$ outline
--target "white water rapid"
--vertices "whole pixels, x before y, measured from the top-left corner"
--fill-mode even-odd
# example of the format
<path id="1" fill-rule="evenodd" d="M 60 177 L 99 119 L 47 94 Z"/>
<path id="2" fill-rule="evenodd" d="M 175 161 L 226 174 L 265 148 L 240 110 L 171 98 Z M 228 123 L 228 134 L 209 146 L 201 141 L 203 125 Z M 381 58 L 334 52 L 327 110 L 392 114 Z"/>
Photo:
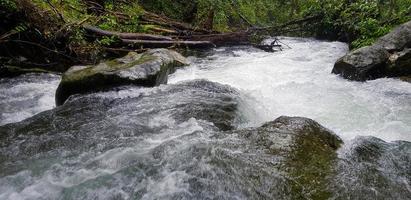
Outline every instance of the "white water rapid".
<path id="1" fill-rule="evenodd" d="M 41 112 L 55 107 L 55 102 L 54 98 L 56 90 L 60 80 L 60 76 L 49 74 L 26 74 L 19 77 L 0 79 L 0 126 L 9 123 L 17 122 L 23 120 Z"/>
<path id="2" fill-rule="evenodd" d="M 11 79 L 0 79 L 0 200 L 55 199 L 270 199 L 367 199 L 407 199 L 411 194 L 411 143 L 405 141 L 411 141 L 411 84 L 396 79 L 386 78 L 364 82 L 352 82 L 330 73 L 335 61 L 348 51 L 347 44 L 336 42 L 326 42 L 309 39 L 281 38 L 282 42 L 291 47 L 280 52 L 266 53 L 248 46 L 219 48 L 207 53 L 206 57 L 192 59 L 192 65 L 180 69 L 169 78 L 170 84 L 152 88 L 124 86 L 108 91 L 75 96 L 63 105 L 54 109 L 54 96 L 60 77 L 52 75 L 25 75 Z M 285 124 L 284 120 L 268 126 L 242 130 L 243 127 L 258 127 L 263 123 L 273 120 L 282 115 L 308 117 L 331 129 L 345 141 L 336 154 L 338 147 L 335 136 L 307 122 Z M 309 127 L 312 137 L 294 131 L 305 124 Z"/>
<path id="3" fill-rule="evenodd" d="M 280 38 L 282 42 L 291 47 L 275 53 L 268 53 L 248 48 L 217 48 L 214 53 L 206 58 L 194 59 L 191 66 L 181 69 L 171 76 L 169 82 L 170 84 L 193 79 L 205 79 L 216 82 L 229 85 L 241 91 L 245 102 L 243 106 L 248 108 L 243 110 L 251 123 L 246 126 L 257 126 L 265 122 L 270 121 L 282 115 L 291 116 L 301 116 L 311 118 L 330 129 L 344 139 L 348 140 L 358 136 L 374 136 L 387 141 L 402 140 L 411 141 L 411 84 L 397 79 L 386 78 L 364 82 L 352 82 L 330 73 L 336 60 L 349 51 L 347 45 L 339 42 L 326 42 L 308 39 L 288 38 Z"/>

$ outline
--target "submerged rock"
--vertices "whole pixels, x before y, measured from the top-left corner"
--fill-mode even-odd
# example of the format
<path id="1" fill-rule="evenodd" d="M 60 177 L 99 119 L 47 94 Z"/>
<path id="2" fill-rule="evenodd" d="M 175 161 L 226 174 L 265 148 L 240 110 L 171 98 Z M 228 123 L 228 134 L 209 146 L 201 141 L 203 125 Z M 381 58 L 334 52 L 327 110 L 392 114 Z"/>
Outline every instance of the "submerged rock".
<path id="1" fill-rule="evenodd" d="M 56 105 L 62 105 L 72 94 L 81 94 L 99 91 L 118 86 L 131 84 L 151 87 L 167 83 L 167 76 L 174 71 L 176 67 L 188 64 L 187 60 L 177 52 L 165 49 L 153 49 L 141 54 L 139 54 L 132 52 L 125 57 L 101 63 L 95 66 L 74 66 L 64 73 L 62 80 L 56 92 Z"/>
<path id="2" fill-rule="evenodd" d="M 311 119 L 299 117 L 280 117 L 259 127 L 235 130 L 237 108 L 240 100 L 239 93 L 228 86 L 202 80 L 197 80 L 173 85 L 164 85 L 153 88 L 120 87 L 104 92 L 71 97 L 64 105 L 37 115 L 22 122 L 0 126 L 0 193 L 6 198 L 23 196 L 32 199 L 51 199 L 62 196 L 71 199 L 258 199 L 346 199 L 360 197 L 367 199 L 386 199 L 392 197 L 403 199 L 409 195 L 407 184 L 410 179 L 410 145 L 405 142 L 389 144 L 379 140 L 360 140 L 354 145 L 344 145 L 342 160 L 337 151 L 342 145 L 341 139 L 332 132 Z M 33 195 L 32 188 L 41 188 Z"/>
<path id="3" fill-rule="evenodd" d="M 135 88 L 131 87 L 117 88 L 118 91 L 111 91 L 70 98 L 65 104 L 52 110 L 44 112 L 21 122 L 0 127 L 0 151 L 2 156 L 8 155 L 12 158 L 22 156 L 30 156 L 58 149 L 63 150 L 76 150 L 80 151 L 109 143 L 123 142 L 128 143 L 120 136 L 137 137 L 142 135 L 157 134 L 163 129 L 188 121 L 192 118 L 209 123 L 208 127 L 218 130 L 229 130 L 233 128 L 236 115 L 238 94 L 235 90 L 227 86 L 202 80 L 198 80 L 174 85 L 167 85 L 156 88 Z"/>
<path id="4" fill-rule="evenodd" d="M 411 55 L 410 51 L 411 43 L 411 21 L 398 27 L 386 35 L 382 37 L 373 45 L 364 47 L 353 51 L 338 60 L 335 64 L 332 73 L 339 74 L 345 78 L 350 80 L 363 81 L 384 77 L 392 77 L 407 76 L 411 75 Z"/>
<path id="5" fill-rule="evenodd" d="M 65 195 L 71 198 L 84 198 L 89 199 L 100 194 L 103 188 L 113 193 L 103 195 L 105 198 L 131 196 L 137 199 L 202 199 L 209 198 L 228 199 L 232 198 L 249 199 L 275 198 L 280 199 L 330 197 L 326 185 L 336 158 L 336 150 L 342 142 L 337 136 L 314 121 L 306 118 L 292 117 L 281 117 L 258 128 L 221 132 L 208 122 L 220 121 L 226 113 L 232 113 L 235 106 L 232 99 L 236 92 L 224 86 L 203 81 L 196 81 L 174 86 L 165 86 L 157 90 L 151 89 L 133 97 L 111 98 L 112 94 L 105 93 L 71 99 L 62 106 L 19 123 L 0 127 L 0 181 L 12 187 L 14 178 L 4 178 L 8 176 L 19 178 L 21 172 L 32 172 L 38 175 L 24 174 L 24 178 L 29 178 L 37 181 L 24 183 L 23 187 L 34 187 L 46 177 L 52 177 L 55 184 L 61 181 L 70 181 L 70 185 L 43 195 Z M 176 189 L 170 190 L 162 188 L 170 184 Z M 205 111 L 216 115 L 196 115 Z M 7 197 L 9 191 L 3 191 L 0 187 L 0 191 Z M 42 185 L 46 190 L 50 185 Z M 61 187 L 57 184 L 51 187 Z M 123 94 L 130 94 L 127 90 Z"/>

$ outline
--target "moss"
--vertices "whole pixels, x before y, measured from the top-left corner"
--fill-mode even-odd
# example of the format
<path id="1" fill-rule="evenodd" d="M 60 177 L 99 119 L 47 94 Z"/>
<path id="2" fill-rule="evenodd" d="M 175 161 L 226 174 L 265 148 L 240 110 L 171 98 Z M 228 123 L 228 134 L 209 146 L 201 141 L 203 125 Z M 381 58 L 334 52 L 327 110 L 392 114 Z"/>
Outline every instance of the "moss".
<path id="1" fill-rule="evenodd" d="M 321 129 L 316 129 L 314 130 L 307 130 L 296 137 L 292 149 L 286 157 L 285 167 L 290 179 L 289 181 L 291 186 L 291 194 L 294 199 L 329 199 L 332 194 L 328 187 L 329 180 L 334 173 L 334 164 L 337 157 L 336 150 L 339 146 L 341 142 L 338 138 L 333 138 L 327 137 Z"/>
<path id="2" fill-rule="evenodd" d="M 153 60 L 157 58 L 156 57 L 151 55 L 143 55 L 140 57 L 134 57 L 138 59 L 130 62 L 122 62 L 117 59 L 107 61 L 96 66 L 87 66 L 84 68 L 64 75 L 63 78 L 62 82 L 72 82 L 84 79 L 84 78 L 93 76 L 101 72 L 111 72 L 123 69 L 131 68 L 131 67 L 145 63 Z M 130 58 L 128 59 L 132 59 L 134 58 Z"/>

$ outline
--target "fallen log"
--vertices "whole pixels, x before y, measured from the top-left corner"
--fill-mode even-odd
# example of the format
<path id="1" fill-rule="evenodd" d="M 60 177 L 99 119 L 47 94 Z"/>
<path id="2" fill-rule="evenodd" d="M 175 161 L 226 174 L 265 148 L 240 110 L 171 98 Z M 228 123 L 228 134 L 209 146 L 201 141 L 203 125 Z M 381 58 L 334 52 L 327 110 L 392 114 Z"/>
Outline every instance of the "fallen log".
<path id="1" fill-rule="evenodd" d="M 245 45 L 251 44 L 251 36 L 249 32 L 245 31 L 243 32 L 224 33 L 218 34 L 211 34 L 197 35 L 185 36 L 177 37 L 177 39 L 183 40 L 204 41 L 208 41 L 216 45 L 216 46 Z"/>
<path id="2" fill-rule="evenodd" d="M 131 39 L 148 40 L 152 40 L 169 41 L 174 40 L 170 37 L 166 36 L 147 34 L 139 33 L 126 33 L 110 31 L 103 30 L 99 28 L 93 26 L 87 25 L 83 25 L 83 28 L 88 31 L 98 35 L 105 36 L 115 36 L 120 38 L 121 39 Z"/>
<path id="3" fill-rule="evenodd" d="M 170 41 L 164 41 L 144 40 L 137 40 L 121 39 L 124 44 L 135 46 L 142 48 L 159 48 L 178 47 L 197 48 L 197 49 L 212 48 L 216 46 L 211 42 L 209 41 L 180 41 L 176 40 Z"/>

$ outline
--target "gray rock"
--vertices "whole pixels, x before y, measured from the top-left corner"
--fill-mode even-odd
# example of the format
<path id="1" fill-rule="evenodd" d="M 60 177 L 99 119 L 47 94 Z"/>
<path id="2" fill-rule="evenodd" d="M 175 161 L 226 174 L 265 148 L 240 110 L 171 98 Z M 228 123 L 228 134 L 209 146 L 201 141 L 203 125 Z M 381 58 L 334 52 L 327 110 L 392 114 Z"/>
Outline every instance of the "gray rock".
<path id="1" fill-rule="evenodd" d="M 188 64 L 187 60 L 177 52 L 165 49 L 153 49 L 141 54 L 138 54 L 133 52 L 122 58 L 117 59 L 101 63 L 95 66 L 74 66 L 64 73 L 62 80 L 56 92 L 56 104 L 61 105 L 66 101 L 68 97 L 74 94 L 81 94 L 99 91 L 118 86 L 130 84 L 142 86 L 151 87 L 167 83 L 167 77 L 170 73 L 174 72 L 176 67 Z"/>
<path id="2" fill-rule="evenodd" d="M 411 54 L 410 50 L 411 44 L 411 21 L 401 25 L 386 35 L 380 38 L 374 45 L 361 48 L 353 51 L 338 60 L 335 64 L 332 73 L 339 74 L 345 78 L 351 80 L 361 81 L 370 80 L 383 77 L 390 77 L 407 76 L 411 75 Z"/>
<path id="3" fill-rule="evenodd" d="M 385 48 L 387 51 L 391 52 L 400 51 L 407 47 L 411 47 L 411 21 L 408 22 L 403 24 L 396 28 L 392 31 L 386 35 L 380 38 L 376 43 L 376 44 L 381 46 Z"/>
<path id="4" fill-rule="evenodd" d="M 332 73 L 339 74 L 347 79 L 359 81 L 363 81 L 382 77 L 386 75 L 386 68 L 388 60 L 390 54 L 385 49 L 380 46 L 367 46 L 351 52 L 338 60 L 334 66 Z"/>
<path id="5" fill-rule="evenodd" d="M 96 94 L 80 95 L 69 98 L 65 104 L 20 122 L 0 127 L 0 156 L 6 152 L 12 154 L 16 158 L 33 155 L 50 151 L 54 149 L 64 150 L 69 149 L 83 149 L 96 148 L 96 145 L 103 145 L 107 143 L 126 142 L 134 142 L 130 140 L 123 140 L 120 135 L 126 135 L 136 137 L 158 134 L 163 130 L 168 130 L 176 124 L 184 123 L 192 118 L 205 121 L 210 124 L 204 129 L 209 128 L 213 130 L 229 130 L 233 128 L 237 110 L 238 92 L 231 87 L 203 80 L 196 80 L 179 84 L 162 86 L 154 88 L 139 88 L 127 86 Z M 17 141 L 21 141 L 20 145 L 12 143 Z M 13 151 L 12 148 L 19 148 L 19 151 Z M 3 149 L 4 145 L 10 147 Z"/>

